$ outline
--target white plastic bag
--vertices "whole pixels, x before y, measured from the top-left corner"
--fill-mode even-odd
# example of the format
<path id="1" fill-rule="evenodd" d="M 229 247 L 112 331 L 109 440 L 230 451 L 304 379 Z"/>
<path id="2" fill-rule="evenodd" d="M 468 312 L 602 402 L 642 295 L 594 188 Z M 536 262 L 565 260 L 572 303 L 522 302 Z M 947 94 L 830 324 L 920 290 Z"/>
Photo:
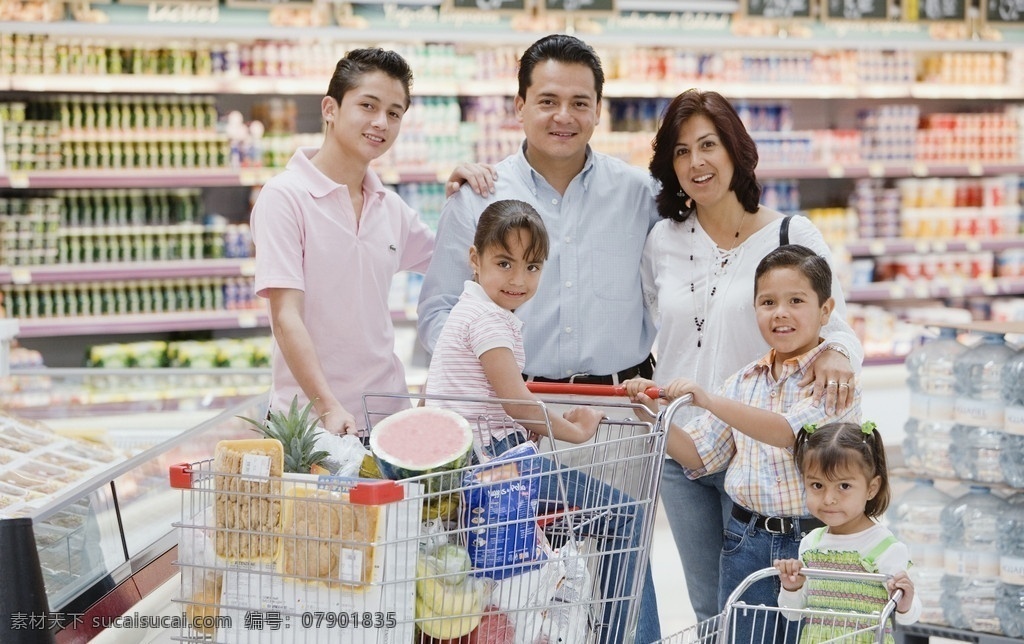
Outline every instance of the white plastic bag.
<path id="1" fill-rule="evenodd" d="M 320 430 L 316 435 L 316 449 L 323 450 L 329 453 L 328 459 L 338 465 L 338 469 L 332 474 L 344 477 L 357 477 L 362 463 L 365 456 L 369 455 L 369 451 L 365 448 L 357 436 L 349 434 L 339 436 Z"/>

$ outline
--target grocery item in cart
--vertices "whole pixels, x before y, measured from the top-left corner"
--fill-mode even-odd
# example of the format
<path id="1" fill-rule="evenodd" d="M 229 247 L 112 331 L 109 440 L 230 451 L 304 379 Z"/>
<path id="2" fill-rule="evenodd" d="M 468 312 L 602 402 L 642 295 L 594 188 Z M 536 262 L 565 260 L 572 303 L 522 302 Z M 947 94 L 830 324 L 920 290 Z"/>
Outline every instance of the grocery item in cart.
<path id="1" fill-rule="evenodd" d="M 215 511 L 216 530 L 215 534 L 216 554 L 230 561 L 270 562 L 275 560 L 280 549 L 281 507 L 281 482 L 279 478 L 283 472 L 283 448 L 279 441 L 271 439 L 222 440 L 216 446 L 214 463 Z"/>
<path id="2" fill-rule="evenodd" d="M 527 442 L 510 449 L 485 464 L 473 468 L 464 475 L 461 508 L 461 520 L 463 527 L 468 528 L 467 547 L 476 574 L 498 580 L 536 568 L 546 559 L 543 534 L 536 521 L 539 481 L 542 464 L 535 444 Z"/>
<path id="3" fill-rule="evenodd" d="M 458 414 L 448 410 L 430 407 L 417 407 L 401 411 L 385 418 L 375 425 L 370 435 L 370 447 L 381 472 L 386 478 L 397 480 L 428 474 L 457 470 L 467 465 L 473 446 L 473 432 L 467 420 Z M 434 492 L 455 488 L 459 483 L 457 475 L 447 476 L 437 475 L 427 479 L 428 491 Z"/>
<path id="4" fill-rule="evenodd" d="M 373 564 L 373 547 L 369 544 L 376 533 L 377 508 L 350 504 L 347 494 L 298 486 L 287 491 L 284 500 L 282 528 L 282 551 L 278 561 L 280 574 L 309 581 L 363 588 L 371 579 Z"/>

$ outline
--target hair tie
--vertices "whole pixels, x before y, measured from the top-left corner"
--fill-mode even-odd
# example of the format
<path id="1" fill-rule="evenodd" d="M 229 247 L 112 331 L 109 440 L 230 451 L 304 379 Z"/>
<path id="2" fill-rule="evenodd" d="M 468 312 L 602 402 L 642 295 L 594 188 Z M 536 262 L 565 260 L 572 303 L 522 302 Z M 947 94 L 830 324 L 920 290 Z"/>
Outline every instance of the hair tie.
<path id="1" fill-rule="evenodd" d="M 813 434 L 817 429 L 817 425 L 813 423 L 804 424 L 802 428 L 805 433 L 809 435 Z"/>
<path id="2" fill-rule="evenodd" d="M 872 421 L 865 421 L 861 426 L 861 430 L 864 434 L 868 435 L 872 435 L 876 428 L 877 428 L 876 424 Z"/>

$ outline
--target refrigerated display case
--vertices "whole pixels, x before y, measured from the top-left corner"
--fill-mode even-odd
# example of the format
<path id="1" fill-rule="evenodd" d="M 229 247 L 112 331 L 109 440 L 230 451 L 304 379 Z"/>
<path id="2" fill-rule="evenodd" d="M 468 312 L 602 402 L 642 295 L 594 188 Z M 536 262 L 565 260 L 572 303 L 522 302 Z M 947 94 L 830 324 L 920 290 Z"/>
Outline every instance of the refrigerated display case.
<path id="1" fill-rule="evenodd" d="M 173 564 L 178 541 L 172 523 L 180 517 L 181 494 L 170 487 L 167 474 L 170 464 L 209 458 L 219 440 L 253 437 L 252 426 L 238 417 L 261 418 L 266 412 L 269 371 L 252 369 L 52 370 L 18 372 L 2 380 L 1 404 L 14 422 L 47 433 L 48 449 L 32 444 L 30 452 L 16 453 L 0 466 L 0 474 L 44 481 L 30 496 L 9 498 L 0 510 L 0 614 L 0 642 L 87 642 L 176 573 Z M 74 473 L 50 463 L 32 461 L 33 455 L 68 453 L 102 444 L 108 461 Z"/>

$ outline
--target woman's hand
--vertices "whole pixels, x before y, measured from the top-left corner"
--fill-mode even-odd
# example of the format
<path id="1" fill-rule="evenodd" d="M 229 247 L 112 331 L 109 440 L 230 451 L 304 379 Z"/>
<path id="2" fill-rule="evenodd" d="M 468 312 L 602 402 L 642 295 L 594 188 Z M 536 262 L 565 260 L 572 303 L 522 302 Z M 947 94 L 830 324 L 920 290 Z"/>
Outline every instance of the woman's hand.
<path id="1" fill-rule="evenodd" d="M 783 588 L 790 592 L 794 592 L 800 590 L 807 579 L 800 573 L 802 569 L 802 562 L 797 559 L 780 559 L 774 561 L 774 566 L 780 573 L 779 577 Z"/>
<path id="2" fill-rule="evenodd" d="M 900 613 L 906 613 L 911 609 L 913 602 L 915 590 L 913 582 L 905 571 L 901 571 L 888 580 L 886 584 L 890 596 L 898 589 L 902 591 L 903 595 L 897 603 L 897 611 Z"/>
<path id="3" fill-rule="evenodd" d="M 825 412 L 831 415 L 840 413 L 849 409 L 855 400 L 855 374 L 849 359 L 844 356 L 837 351 L 824 350 L 812 364 L 799 385 L 803 387 L 814 383 L 813 393 L 815 405 L 825 398 Z"/>
<path id="4" fill-rule="evenodd" d="M 328 433 L 339 435 L 352 434 L 358 434 L 358 430 L 354 416 L 339 404 L 320 414 L 320 422 Z"/>
<path id="5" fill-rule="evenodd" d="M 497 174 L 493 165 L 477 163 L 463 163 L 455 168 L 446 182 L 446 198 L 451 196 L 460 190 L 462 184 L 467 183 L 477 195 L 486 196 L 494 193 Z"/>

